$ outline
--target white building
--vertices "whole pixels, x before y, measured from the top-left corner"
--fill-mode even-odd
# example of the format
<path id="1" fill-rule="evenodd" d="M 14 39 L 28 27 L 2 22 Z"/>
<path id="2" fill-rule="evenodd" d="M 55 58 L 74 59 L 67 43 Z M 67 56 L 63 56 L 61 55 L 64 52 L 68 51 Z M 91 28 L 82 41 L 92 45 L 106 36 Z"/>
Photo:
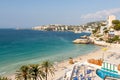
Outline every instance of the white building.
<path id="1" fill-rule="evenodd" d="M 120 36 L 120 31 L 115 31 L 115 35 L 116 35 Z"/>
<path id="2" fill-rule="evenodd" d="M 100 33 L 102 36 L 104 32 L 104 28 L 107 26 L 101 26 L 100 29 Z"/>
<path id="3" fill-rule="evenodd" d="M 58 28 L 56 26 L 55 31 L 58 31 Z"/>
<path id="4" fill-rule="evenodd" d="M 107 23 L 108 21 L 108 23 L 107 27 L 108 25 L 108 28 L 112 26 L 112 21 L 115 20 L 116 20 L 116 16 L 112 15 L 108 16 Z"/>
<path id="5" fill-rule="evenodd" d="M 42 30 L 42 26 L 35 26 L 37 27 L 32 27 L 33 30 Z"/>
<path id="6" fill-rule="evenodd" d="M 65 26 L 65 30 L 68 30 L 68 26 Z"/>
<path id="7" fill-rule="evenodd" d="M 91 27 L 90 25 L 88 28 L 87 27 L 85 32 L 92 33 L 93 29 Z"/>
<path id="8" fill-rule="evenodd" d="M 61 31 L 64 31 L 65 30 L 64 27 L 61 27 Z"/>
<path id="9" fill-rule="evenodd" d="M 48 26 L 35 26 L 37 27 L 32 27 L 33 30 L 44 30 L 48 28 Z"/>

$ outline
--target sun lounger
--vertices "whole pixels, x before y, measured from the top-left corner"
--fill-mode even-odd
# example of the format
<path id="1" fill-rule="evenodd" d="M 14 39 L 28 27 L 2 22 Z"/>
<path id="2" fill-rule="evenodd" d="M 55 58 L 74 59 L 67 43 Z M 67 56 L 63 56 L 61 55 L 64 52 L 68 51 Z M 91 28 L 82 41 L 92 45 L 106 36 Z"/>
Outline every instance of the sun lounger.
<path id="1" fill-rule="evenodd" d="M 92 80 L 91 77 L 88 77 L 88 80 Z"/>
<path id="2" fill-rule="evenodd" d="M 72 78 L 74 79 L 72 80 L 79 80 L 77 76 Z"/>
<path id="3" fill-rule="evenodd" d="M 93 71 L 89 69 L 88 69 L 87 72 L 87 74 L 89 74 Z"/>

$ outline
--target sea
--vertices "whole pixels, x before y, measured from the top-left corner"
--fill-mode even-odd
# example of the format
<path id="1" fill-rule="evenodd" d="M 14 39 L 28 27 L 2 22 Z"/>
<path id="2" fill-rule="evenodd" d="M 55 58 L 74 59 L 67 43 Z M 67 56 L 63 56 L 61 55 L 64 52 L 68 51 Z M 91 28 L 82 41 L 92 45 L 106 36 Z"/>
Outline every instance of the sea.
<path id="1" fill-rule="evenodd" d="M 60 62 L 69 59 L 69 57 L 73 57 L 71 58 L 77 57 L 81 55 L 87 54 L 91 52 L 95 51 L 99 49 L 99 46 L 98 46 L 91 44 L 73 44 L 72 41 L 81 36 L 86 35 L 91 35 L 88 33 L 82 33 L 78 34 L 71 32 L 62 32 L 48 31 L 44 31 L 28 30 L 24 30 L 6 29 L 0 29 L 0 75 L 11 74 L 11 73 L 15 73 L 15 71 L 19 69 L 22 65 L 34 64 L 38 64 L 42 62 L 42 61 L 49 60 L 52 62 Z"/>

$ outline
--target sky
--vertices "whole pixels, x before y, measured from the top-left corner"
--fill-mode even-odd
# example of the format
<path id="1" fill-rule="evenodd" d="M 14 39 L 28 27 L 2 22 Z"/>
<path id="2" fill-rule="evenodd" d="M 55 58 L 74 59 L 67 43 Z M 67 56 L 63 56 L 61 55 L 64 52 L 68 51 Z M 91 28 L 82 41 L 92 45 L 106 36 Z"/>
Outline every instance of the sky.
<path id="1" fill-rule="evenodd" d="M 116 15 L 118 20 L 120 17 L 120 0 L 0 0 L 0 28 L 13 28 L 17 27 L 26 28 L 30 28 L 35 26 L 51 24 L 58 24 L 75 25 L 82 24 L 88 22 L 99 20 L 104 20 L 106 19 L 108 15 Z"/>

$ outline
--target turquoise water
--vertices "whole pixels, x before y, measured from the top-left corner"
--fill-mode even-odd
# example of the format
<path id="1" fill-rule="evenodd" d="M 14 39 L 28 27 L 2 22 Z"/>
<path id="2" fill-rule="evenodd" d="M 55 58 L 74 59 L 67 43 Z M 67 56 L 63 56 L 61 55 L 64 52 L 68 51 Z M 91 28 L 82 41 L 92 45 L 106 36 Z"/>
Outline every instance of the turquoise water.
<path id="1" fill-rule="evenodd" d="M 68 59 L 70 57 L 76 57 L 80 55 L 81 55 L 97 50 L 99 47 L 96 46 L 91 44 L 73 44 L 72 41 L 77 38 L 78 38 L 86 33 L 79 34 L 75 34 L 71 32 L 52 32 L 40 31 L 26 30 L 22 30 L 4 29 L 0 29 L 0 74 L 9 74 L 15 72 L 20 66 L 24 64 L 28 64 L 39 63 L 44 60 L 58 61 L 58 62 L 61 61 Z M 88 35 L 90 34 L 85 34 Z"/>
<path id="2" fill-rule="evenodd" d="M 109 71 L 101 70 L 98 69 L 96 72 L 96 73 L 100 78 L 105 79 L 106 76 L 116 78 L 120 79 L 120 75 L 116 73 L 110 72 Z"/>

